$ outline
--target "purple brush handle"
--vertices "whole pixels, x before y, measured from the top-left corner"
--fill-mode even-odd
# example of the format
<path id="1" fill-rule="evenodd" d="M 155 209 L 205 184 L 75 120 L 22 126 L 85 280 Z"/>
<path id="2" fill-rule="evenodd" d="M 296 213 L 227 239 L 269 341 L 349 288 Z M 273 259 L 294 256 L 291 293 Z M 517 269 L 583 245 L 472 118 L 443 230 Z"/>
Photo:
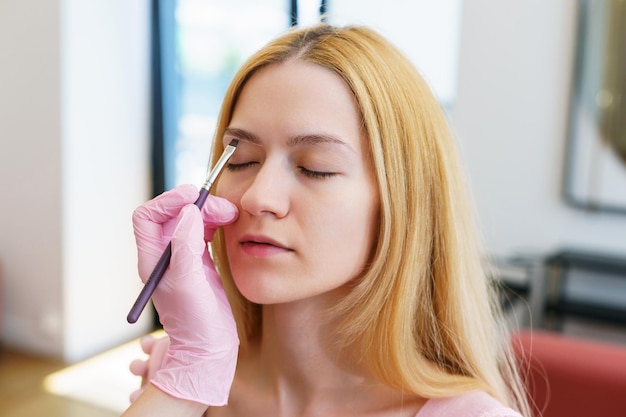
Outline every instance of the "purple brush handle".
<path id="1" fill-rule="evenodd" d="M 141 314 L 155 290 L 158 284 L 162 278 L 170 263 L 171 257 L 171 242 L 169 242 L 162 255 L 144 286 L 127 316 L 127 321 L 130 323 L 135 323 Z M 208 189 L 202 188 L 199 193 L 199 197 L 194 203 L 198 208 L 202 208 L 206 200 L 209 193 Z"/>

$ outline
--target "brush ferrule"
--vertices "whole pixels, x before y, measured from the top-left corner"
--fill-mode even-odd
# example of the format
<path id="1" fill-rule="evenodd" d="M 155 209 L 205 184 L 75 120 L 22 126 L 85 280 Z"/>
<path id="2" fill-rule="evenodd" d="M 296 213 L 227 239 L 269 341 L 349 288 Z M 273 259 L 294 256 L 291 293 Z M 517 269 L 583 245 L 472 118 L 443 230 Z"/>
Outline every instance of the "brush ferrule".
<path id="1" fill-rule="evenodd" d="M 222 154 L 211 171 L 208 174 L 202 188 L 208 191 L 211 187 L 214 182 L 236 149 L 238 141 L 232 140 L 228 146 L 227 145 Z"/>

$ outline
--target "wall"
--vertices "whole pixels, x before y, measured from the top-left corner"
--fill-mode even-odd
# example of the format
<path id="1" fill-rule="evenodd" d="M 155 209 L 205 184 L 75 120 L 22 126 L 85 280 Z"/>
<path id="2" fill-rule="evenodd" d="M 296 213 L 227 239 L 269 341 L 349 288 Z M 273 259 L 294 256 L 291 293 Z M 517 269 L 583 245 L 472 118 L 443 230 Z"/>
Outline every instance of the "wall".
<path id="1" fill-rule="evenodd" d="M 327 19 L 329 23 L 338 25 L 363 24 L 373 28 L 382 34 L 407 55 L 418 68 L 441 102 L 447 105 L 453 102 L 456 92 L 456 87 L 458 64 L 458 48 L 460 37 L 460 23 L 463 0 L 410 0 L 386 0 L 383 5 L 379 1 L 347 0 L 332 0 L 328 2 Z M 314 7 L 320 2 L 313 2 Z"/>
<path id="2" fill-rule="evenodd" d="M 18 343 L 46 353 L 60 353 L 63 347 L 62 334 L 60 330 L 63 305 L 61 228 L 62 208 L 60 89 L 60 66 L 59 1 L 42 2 L 36 8 L 28 1 L 13 0 L 0 3 L 0 82 L 2 86 L 0 97 L 0 139 L 2 143 L 0 154 L 0 256 L 3 291 L 3 339 L 7 344 Z"/>
<path id="3" fill-rule="evenodd" d="M 626 216 L 584 212 L 566 205 L 561 197 L 561 189 L 567 132 L 567 116 L 575 48 L 576 2 L 569 0 L 526 0 L 522 1 L 472 0 L 463 2 L 459 77 L 456 103 L 454 109 L 454 124 L 469 171 L 481 226 L 488 247 L 494 254 L 506 256 L 522 252 L 545 253 L 560 247 L 575 247 L 626 255 Z"/>
<path id="4" fill-rule="evenodd" d="M 0 96 L 0 118 L 2 149 L 0 156 L 0 186 L 3 196 L 0 202 L 0 261 L 2 265 L 4 323 L 2 337 L 5 344 L 73 362 L 147 332 L 151 319 L 149 313 L 136 325 L 128 325 L 124 318 L 140 288 L 136 272 L 136 259 L 131 220 L 132 210 L 148 198 L 149 182 L 149 24 L 148 1 L 100 0 L 93 1 L 63 0 L 41 2 L 10 0 L 0 3 L 0 80 L 3 92 Z"/>

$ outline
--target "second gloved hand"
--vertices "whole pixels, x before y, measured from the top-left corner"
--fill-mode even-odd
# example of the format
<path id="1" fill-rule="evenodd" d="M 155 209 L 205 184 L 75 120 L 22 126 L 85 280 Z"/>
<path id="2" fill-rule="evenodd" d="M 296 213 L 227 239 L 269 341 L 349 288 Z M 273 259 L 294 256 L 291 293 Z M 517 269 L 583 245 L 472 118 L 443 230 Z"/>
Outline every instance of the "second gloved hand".
<path id="1" fill-rule="evenodd" d="M 145 282 L 168 242 L 172 241 L 172 253 L 170 265 L 152 297 L 164 329 L 171 339 L 171 343 L 161 368 L 150 382 L 163 391 L 175 397 L 214 406 L 226 404 L 235 369 L 239 343 L 235 321 L 218 275 L 208 252 L 207 242 L 218 227 L 233 222 L 237 216 L 237 208 L 226 200 L 210 195 L 201 211 L 193 203 L 199 194 L 195 186 L 180 186 L 159 196 L 135 210 L 133 222 L 138 252 L 140 278 Z"/>
<path id="2" fill-rule="evenodd" d="M 151 335 L 147 335 L 142 338 L 140 342 L 141 347 L 144 353 L 148 355 L 145 360 L 139 359 L 133 360 L 129 365 L 129 369 L 132 374 L 141 377 L 140 387 L 130 394 L 130 401 L 133 402 L 141 395 L 156 373 L 162 367 L 165 356 L 169 350 L 170 340 L 168 336 L 156 338 Z"/>

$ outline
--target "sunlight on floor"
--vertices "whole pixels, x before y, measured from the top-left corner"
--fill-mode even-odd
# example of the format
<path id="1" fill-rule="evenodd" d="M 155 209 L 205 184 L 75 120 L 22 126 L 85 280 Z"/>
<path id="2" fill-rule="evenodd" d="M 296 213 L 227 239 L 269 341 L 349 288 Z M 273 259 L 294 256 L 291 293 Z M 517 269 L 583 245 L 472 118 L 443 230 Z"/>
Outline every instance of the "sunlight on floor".
<path id="1" fill-rule="evenodd" d="M 135 340 L 49 375 L 44 379 L 44 389 L 50 393 L 67 397 L 120 413 L 128 407 L 130 394 L 139 387 L 140 382 L 139 378 L 131 374 L 128 368 L 130 361 L 147 356 L 141 351 L 139 340 Z M 152 333 L 156 337 L 160 337 L 165 333 L 159 331 Z"/>

